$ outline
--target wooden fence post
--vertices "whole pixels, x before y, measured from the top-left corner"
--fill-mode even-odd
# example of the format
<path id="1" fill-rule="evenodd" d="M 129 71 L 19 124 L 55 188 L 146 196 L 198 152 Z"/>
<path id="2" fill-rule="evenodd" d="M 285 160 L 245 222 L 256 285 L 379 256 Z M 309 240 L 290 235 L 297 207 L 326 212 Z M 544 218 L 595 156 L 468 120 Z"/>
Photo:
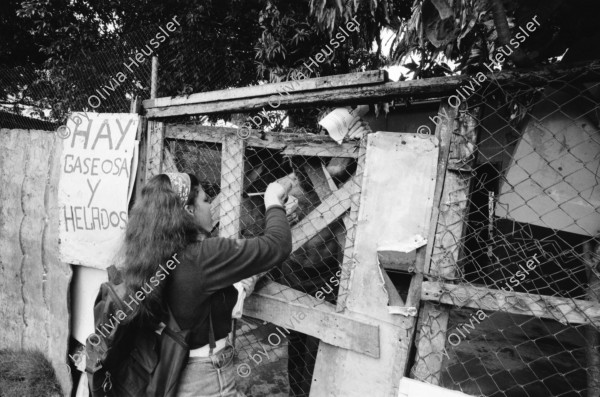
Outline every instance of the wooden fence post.
<path id="1" fill-rule="evenodd" d="M 244 163 L 245 141 L 236 136 L 225 136 L 222 142 L 221 171 L 220 215 L 219 237 L 238 238 L 240 231 L 240 224 L 242 200 L 242 194 L 244 178 Z"/>
<path id="2" fill-rule="evenodd" d="M 471 153 L 476 141 L 476 119 L 464 113 L 459 116 L 458 134 L 454 134 L 456 111 L 445 102 L 440 105 L 440 114 L 448 114 L 448 117 L 444 117 L 436 129 L 436 135 L 440 136 L 441 142 L 448 142 L 448 159 L 440 170 L 442 197 L 438 207 L 434 206 L 433 219 L 437 220 L 431 229 L 429 239 L 433 239 L 432 252 L 427 252 L 424 273 L 436 277 L 451 279 L 457 274 L 456 264 L 458 259 L 468 207 L 469 187 L 471 177 L 469 165 L 471 157 L 465 155 Z M 417 341 L 417 352 L 412 372 L 415 379 L 438 385 L 441 380 L 442 364 L 450 309 L 426 302 L 419 316 L 420 331 Z M 458 170 L 464 168 L 469 170 L 467 174 L 461 174 Z"/>
<path id="3" fill-rule="evenodd" d="M 151 86 L 150 99 L 154 99 L 157 97 L 158 75 L 158 68 L 159 64 L 157 55 L 152 57 L 151 82 Z"/>
<path id="4" fill-rule="evenodd" d="M 588 370 L 587 373 L 587 380 L 588 396 L 597 396 L 600 389 L 600 355 L 598 351 L 600 344 L 600 334 L 592 323 L 591 324 L 585 327 L 585 334 L 588 345 L 586 349 L 586 358 Z M 600 256 L 600 244 L 596 241 L 592 240 L 585 243 L 583 247 L 584 260 L 587 268 L 588 280 L 588 285 L 587 296 L 588 300 L 595 302 L 599 302 L 600 286 L 600 280 L 597 275 L 598 267 L 600 263 L 598 259 Z"/>
<path id="5" fill-rule="evenodd" d="M 146 164 L 146 170 L 145 181 L 148 181 L 152 177 L 161 173 L 162 171 L 163 154 L 164 144 L 164 122 L 153 120 L 149 120 L 147 129 Z"/>

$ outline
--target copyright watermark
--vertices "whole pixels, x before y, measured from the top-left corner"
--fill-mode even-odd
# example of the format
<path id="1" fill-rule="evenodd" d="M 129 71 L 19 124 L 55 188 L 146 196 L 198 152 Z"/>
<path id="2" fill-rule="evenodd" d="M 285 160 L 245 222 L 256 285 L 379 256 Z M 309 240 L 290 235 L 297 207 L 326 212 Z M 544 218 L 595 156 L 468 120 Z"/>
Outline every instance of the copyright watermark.
<path id="1" fill-rule="evenodd" d="M 237 372 L 239 376 L 244 377 L 244 378 L 249 376 L 251 373 L 251 369 L 250 365 L 246 363 L 242 363 L 237 366 Z"/>
<path id="2" fill-rule="evenodd" d="M 69 128 L 65 125 L 62 125 L 58 127 L 56 131 L 57 136 L 61 139 L 68 139 L 71 134 L 71 132 Z"/>
<path id="3" fill-rule="evenodd" d="M 237 136 L 242 139 L 244 140 L 249 138 L 251 135 L 251 130 L 244 125 L 243 127 L 237 130 Z"/>
<path id="4" fill-rule="evenodd" d="M 431 136 L 431 130 L 429 126 L 425 125 L 422 125 L 418 127 L 417 131 L 417 135 L 418 135 L 422 138 Z"/>
<path id="5" fill-rule="evenodd" d="M 279 347 L 283 341 L 288 339 L 287 338 L 286 332 L 289 336 L 290 332 L 287 328 L 283 327 L 284 332 L 278 327 L 276 327 L 276 331 L 269 334 L 267 339 L 270 345 L 274 348 Z M 254 368 L 264 362 L 271 361 L 271 357 L 268 353 L 273 351 L 267 349 L 261 345 L 262 351 L 257 349 L 247 357 L 255 363 Z M 237 366 L 236 370 L 239 376 L 244 378 L 250 376 L 252 368 L 249 363 L 241 363 Z M 291 326 L 297 325 L 306 318 L 306 314 L 303 312 L 294 312 L 292 316 L 288 321 Z"/>
<path id="6" fill-rule="evenodd" d="M 66 139 L 70 137 L 72 133 L 71 129 L 66 125 L 62 125 L 57 128 L 56 132 L 57 136 L 61 139 Z M 83 122 L 82 118 L 77 115 L 75 113 L 69 117 L 69 119 L 73 118 L 72 119 L 75 124 L 75 125 L 76 130 L 78 126 L 83 123 Z M 81 113 L 88 121 L 90 120 L 86 112 L 82 113 Z"/>

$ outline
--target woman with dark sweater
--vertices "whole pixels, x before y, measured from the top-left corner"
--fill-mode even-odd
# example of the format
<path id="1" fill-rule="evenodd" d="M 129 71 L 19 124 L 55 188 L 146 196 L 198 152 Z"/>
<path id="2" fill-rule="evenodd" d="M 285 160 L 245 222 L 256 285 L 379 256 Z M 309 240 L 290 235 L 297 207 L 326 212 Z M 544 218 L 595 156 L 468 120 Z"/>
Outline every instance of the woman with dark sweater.
<path id="1" fill-rule="evenodd" d="M 247 239 L 207 238 L 212 222 L 208 198 L 194 175 L 181 173 L 157 175 L 148 182 L 130 215 L 126 231 L 125 246 L 125 283 L 132 292 L 151 287 L 148 280 L 158 272 L 159 266 L 176 256 L 178 263 L 166 278 L 146 294 L 134 316 L 149 326 L 163 322 L 169 309 L 182 329 L 192 329 L 189 361 L 180 378 L 178 396 L 244 396 L 236 389 L 233 363 L 232 330 L 231 324 L 232 310 L 238 298 L 238 292 L 233 284 L 251 276 L 264 272 L 281 263 L 289 256 L 292 247 L 290 228 L 284 208 L 286 190 L 277 183 L 269 184 L 264 196 L 266 215 L 264 236 Z"/>

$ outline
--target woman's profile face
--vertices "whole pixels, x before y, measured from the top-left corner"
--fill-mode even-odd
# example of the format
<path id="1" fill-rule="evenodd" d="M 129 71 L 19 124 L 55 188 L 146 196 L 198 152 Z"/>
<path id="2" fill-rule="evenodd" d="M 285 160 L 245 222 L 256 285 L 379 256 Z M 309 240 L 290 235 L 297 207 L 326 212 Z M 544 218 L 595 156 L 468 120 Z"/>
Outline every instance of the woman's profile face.
<path id="1" fill-rule="evenodd" d="M 186 207 L 196 221 L 197 225 L 205 231 L 210 232 L 212 228 L 211 206 L 207 196 L 201 186 L 197 186 L 198 192 L 195 200 L 193 208 L 190 206 L 186 206 Z"/>

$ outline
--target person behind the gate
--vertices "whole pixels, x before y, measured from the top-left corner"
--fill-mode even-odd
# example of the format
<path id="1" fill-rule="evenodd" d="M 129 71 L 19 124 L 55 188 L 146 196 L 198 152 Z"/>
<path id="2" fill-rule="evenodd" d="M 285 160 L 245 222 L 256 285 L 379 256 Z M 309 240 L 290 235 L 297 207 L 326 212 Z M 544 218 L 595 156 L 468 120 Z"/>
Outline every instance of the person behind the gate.
<path id="1" fill-rule="evenodd" d="M 155 274 L 159 265 L 177 253 L 181 264 L 163 281 L 151 291 L 130 316 L 148 326 L 154 326 L 168 317 L 165 311 L 170 309 L 181 329 L 192 329 L 190 358 L 180 377 L 177 396 L 244 396 L 236 388 L 233 357 L 231 317 L 238 293 L 233 284 L 251 276 L 264 272 L 281 263 L 290 255 L 292 247 L 291 232 L 284 208 L 287 190 L 278 183 L 271 183 L 263 194 L 266 213 L 265 232 L 263 236 L 246 239 L 213 238 L 207 236 L 212 227 L 209 199 L 194 175 L 182 173 L 170 173 L 154 176 L 143 189 L 141 197 L 130 213 L 124 244 L 124 277 L 128 290 L 133 292 L 150 287 L 149 278 Z"/>

